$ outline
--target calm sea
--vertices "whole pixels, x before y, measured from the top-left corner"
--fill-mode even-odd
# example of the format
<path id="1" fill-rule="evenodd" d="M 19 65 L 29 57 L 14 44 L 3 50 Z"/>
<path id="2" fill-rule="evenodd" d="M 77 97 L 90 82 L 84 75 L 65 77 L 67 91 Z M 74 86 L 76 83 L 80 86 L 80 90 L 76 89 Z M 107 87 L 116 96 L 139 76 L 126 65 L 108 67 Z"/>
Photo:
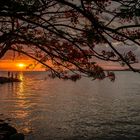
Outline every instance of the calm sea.
<path id="1" fill-rule="evenodd" d="M 17 128 L 19 132 L 23 132 L 26 136 L 26 140 L 140 140 L 140 75 L 132 72 L 116 72 L 116 81 L 111 83 L 108 79 L 100 81 L 91 81 L 91 79 L 83 78 L 77 82 L 58 80 L 60 79 L 50 79 L 46 78 L 47 74 L 44 72 L 25 72 L 18 75 L 24 80 L 20 83 L 12 83 L 4 84 L 0 85 L 0 118 L 7 118 L 11 120 L 10 123 Z M 0 76 L 3 75 L 7 75 L 7 72 L 0 72 Z"/>

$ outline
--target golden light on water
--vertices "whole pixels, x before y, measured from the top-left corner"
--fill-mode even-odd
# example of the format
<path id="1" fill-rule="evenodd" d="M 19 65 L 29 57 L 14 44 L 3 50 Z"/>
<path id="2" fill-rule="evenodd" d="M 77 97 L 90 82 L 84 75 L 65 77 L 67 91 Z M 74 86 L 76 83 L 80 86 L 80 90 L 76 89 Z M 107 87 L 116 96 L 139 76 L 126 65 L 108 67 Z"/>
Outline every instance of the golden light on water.
<path id="1" fill-rule="evenodd" d="M 18 77 L 22 82 L 24 78 L 23 73 L 19 73 Z"/>

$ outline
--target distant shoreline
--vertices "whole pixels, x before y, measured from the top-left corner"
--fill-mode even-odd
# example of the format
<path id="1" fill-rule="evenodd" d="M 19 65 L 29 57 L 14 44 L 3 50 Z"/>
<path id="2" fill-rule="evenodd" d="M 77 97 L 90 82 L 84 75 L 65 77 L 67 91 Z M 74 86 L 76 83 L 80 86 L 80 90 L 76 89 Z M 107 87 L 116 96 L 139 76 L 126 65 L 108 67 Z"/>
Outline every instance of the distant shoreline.
<path id="1" fill-rule="evenodd" d="M 13 78 L 5 77 L 0 77 L 0 84 L 9 83 L 17 82 L 21 82 L 21 80 L 17 78 Z"/>
<path id="2" fill-rule="evenodd" d="M 132 70 L 128 69 L 103 69 L 106 71 L 131 71 L 134 72 Z M 134 70 L 140 71 L 140 69 L 136 69 Z"/>
<path id="3" fill-rule="evenodd" d="M 127 69 L 104 69 L 104 71 L 131 71 L 133 70 Z M 41 71 L 37 70 L 39 71 L 36 70 L 34 71 L 9 71 L 12 72 L 16 72 L 20 73 L 25 72 L 48 72 L 46 71 Z M 0 72 L 7 72 L 9 70 L 0 70 Z M 140 69 L 134 69 L 139 71 L 140 71 Z"/>

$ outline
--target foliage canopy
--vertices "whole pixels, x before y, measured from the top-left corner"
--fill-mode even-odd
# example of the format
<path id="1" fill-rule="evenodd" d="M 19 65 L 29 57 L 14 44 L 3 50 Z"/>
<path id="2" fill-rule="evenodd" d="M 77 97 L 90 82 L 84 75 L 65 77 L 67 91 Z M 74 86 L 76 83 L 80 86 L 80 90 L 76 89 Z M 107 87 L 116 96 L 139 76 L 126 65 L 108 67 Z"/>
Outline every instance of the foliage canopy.
<path id="1" fill-rule="evenodd" d="M 2 58 L 9 49 L 26 55 L 34 59 L 45 66 L 47 70 L 51 71 L 52 78 L 56 76 L 65 79 L 77 80 L 82 76 L 92 77 L 94 79 L 104 79 L 106 76 L 114 80 L 114 74 L 111 72 L 105 72 L 98 64 L 98 60 L 117 62 L 123 65 L 127 65 L 132 71 L 136 72 L 137 70 L 132 67 L 131 64 L 136 63 L 137 59 L 132 51 L 129 51 L 122 54 L 118 51 L 116 44 L 119 43 L 123 46 L 135 45 L 140 46 L 140 29 L 139 18 L 140 12 L 139 5 L 140 5 L 138 0 L 1 0 L 0 11 L 0 58 Z M 102 51 L 98 51 L 97 47 L 106 46 L 111 49 L 104 49 L 107 47 L 102 47 Z"/>

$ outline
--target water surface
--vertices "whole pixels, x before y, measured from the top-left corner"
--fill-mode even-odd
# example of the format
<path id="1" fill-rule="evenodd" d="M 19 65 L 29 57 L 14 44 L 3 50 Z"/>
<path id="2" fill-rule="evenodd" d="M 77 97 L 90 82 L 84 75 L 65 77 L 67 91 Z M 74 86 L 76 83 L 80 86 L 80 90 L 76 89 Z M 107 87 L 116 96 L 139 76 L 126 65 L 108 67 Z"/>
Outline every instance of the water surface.
<path id="1" fill-rule="evenodd" d="M 102 81 L 91 81 L 91 79 L 83 78 L 77 82 L 59 80 L 59 79 L 46 79 L 45 77 L 47 76 L 45 72 L 26 72 L 20 75 L 24 82 L 18 83 L 9 83 L 0 85 L 0 117 L 7 118 L 7 117 L 11 119 L 11 124 L 26 135 L 26 140 L 123 140 L 139 140 L 140 138 L 140 74 L 129 72 L 116 72 L 117 78 L 115 82 L 111 82 L 107 79 Z M 6 75 L 6 72 L 0 72 L 0 75 Z"/>

